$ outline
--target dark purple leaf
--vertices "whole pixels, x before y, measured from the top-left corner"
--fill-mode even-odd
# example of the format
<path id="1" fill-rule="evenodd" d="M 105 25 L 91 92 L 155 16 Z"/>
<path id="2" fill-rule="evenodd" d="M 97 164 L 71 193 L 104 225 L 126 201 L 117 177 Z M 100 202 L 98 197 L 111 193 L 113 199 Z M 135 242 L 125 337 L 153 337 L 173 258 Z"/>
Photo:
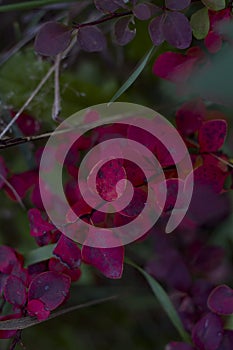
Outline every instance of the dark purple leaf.
<path id="1" fill-rule="evenodd" d="M 83 245 L 82 250 L 82 259 L 84 262 L 93 266 L 103 273 L 103 275 L 109 278 L 116 279 L 121 278 L 123 270 L 124 251 L 124 247 L 122 246 L 114 248 L 96 248 Z"/>
<path id="2" fill-rule="evenodd" d="M 183 13 L 175 12 L 170 12 L 166 11 L 165 17 L 163 25 L 163 33 L 166 41 L 171 45 L 179 49 L 184 49 L 189 47 L 191 43 L 192 39 L 192 30 L 189 22 L 187 18 Z"/>
<path id="3" fill-rule="evenodd" d="M 71 268 L 76 268 L 80 266 L 81 262 L 81 252 L 79 248 L 76 243 L 64 235 L 62 235 L 59 240 L 56 247 L 53 252 L 54 255 Z"/>
<path id="4" fill-rule="evenodd" d="M 28 297 L 29 301 L 32 300 L 39 300 L 44 303 L 46 309 L 50 311 L 58 307 L 65 300 L 68 295 L 70 286 L 70 279 L 67 275 L 61 274 L 52 271 L 48 271 L 40 274 L 35 277 L 32 281 L 29 286 L 28 293 Z"/>
<path id="5" fill-rule="evenodd" d="M 173 10 L 182 10 L 189 6 L 191 2 L 191 0 L 165 0 L 165 4 L 168 9 Z"/>
<path id="6" fill-rule="evenodd" d="M 0 156 L 0 176 L 1 174 L 0 181 L 0 189 L 4 186 L 5 182 L 4 182 L 3 178 L 5 179 L 7 175 L 7 170 L 4 159 Z"/>
<path id="7" fill-rule="evenodd" d="M 211 313 L 209 313 L 200 319 L 194 327 L 192 333 L 192 338 L 193 342 L 198 349 L 201 350 L 217 350 L 222 340 L 223 336 L 223 331 L 221 319 L 218 316 Z"/>
<path id="8" fill-rule="evenodd" d="M 150 37 L 152 41 L 155 46 L 159 46 L 165 39 L 163 31 L 164 15 L 162 15 L 153 19 L 150 23 L 148 28 L 149 30 Z"/>
<path id="9" fill-rule="evenodd" d="M 151 9 L 150 4 L 144 3 L 140 3 L 136 5 L 133 10 L 134 15 L 140 20 L 147 20 L 152 16 L 152 12 Z"/>
<path id="10" fill-rule="evenodd" d="M 94 0 L 95 5 L 98 10 L 105 13 L 111 13 L 117 10 L 120 6 L 119 4 L 115 3 L 115 1 L 103 0 Z"/>
<path id="11" fill-rule="evenodd" d="M 194 282 L 191 289 L 191 293 L 192 299 L 199 312 L 205 312 L 209 311 L 207 307 L 207 300 L 210 293 L 213 288 L 213 286 L 211 283 L 204 279 L 199 279 L 195 281 Z"/>
<path id="12" fill-rule="evenodd" d="M 102 51 L 105 49 L 106 45 L 106 40 L 104 35 L 102 32 L 98 27 L 94 26 L 84 26 L 86 27 L 81 27 L 78 31 L 77 37 L 78 43 L 83 50 L 89 52 L 97 52 Z"/>
<path id="13" fill-rule="evenodd" d="M 71 28 L 67 26 L 60 23 L 54 22 L 46 22 L 41 28 L 39 32 L 36 37 L 34 47 L 36 52 L 42 55 L 47 56 L 55 56 L 60 53 L 64 51 L 68 46 L 70 42 L 71 38 L 71 32 L 72 34 Z"/>
<path id="14" fill-rule="evenodd" d="M 232 350 L 233 348 L 233 331 L 231 330 L 224 330 L 224 334 L 222 342 L 219 348 L 217 349 L 220 350 Z"/>
<path id="15" fill-rule="evenodd" d="M 127 18 L 125 17 L 126 18 L 121 18 L 115 23 L 114 32 L 116 43 L 123 46 L 127 44 L 131 41 L 132 41 L 136 34 L 136 28 L 132 29 L 129 28 L 129 25 L 132 19 L 131 18 Z"/>
<path id="16" fill-rule="evenodd" d="M 22 280 L 17 277 L 12 275 L 13 276 L 9 276 L 5 284 L 4 289 L 4 295 L 7 301 L 14 306 L 23 307 L 26 302 L 26 288 Z"/>
<path id="17" fill-rule="evenodd" d="M 208 307 L 215 313 L 222 315 L 228 315 L 233 314 L 233 290 L 229 287 L 226 285 L 220 285 L 215 288 L 210 294 L 208 300 Z"/>

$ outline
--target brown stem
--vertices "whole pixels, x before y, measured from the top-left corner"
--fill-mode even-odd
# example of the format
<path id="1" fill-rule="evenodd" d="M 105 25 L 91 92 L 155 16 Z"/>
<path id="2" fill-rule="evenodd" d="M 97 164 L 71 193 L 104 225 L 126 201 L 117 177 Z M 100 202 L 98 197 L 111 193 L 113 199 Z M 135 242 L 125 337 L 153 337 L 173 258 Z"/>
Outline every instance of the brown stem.
<path id="1" fill-rule="evenodd" d="M 116 13 L 112 13 L 108 15 L 104 16 L 98 20 L 88 22 L 84 23 L 78 24 L 73 25 L 73 28 L 76 29 L 77 29 L 88 26 L 97 25 L 108 21 L 113 19 L 130 15 L 134 14 L 133 13 L 132 11 L 126 11 L 128 12 Z"/>

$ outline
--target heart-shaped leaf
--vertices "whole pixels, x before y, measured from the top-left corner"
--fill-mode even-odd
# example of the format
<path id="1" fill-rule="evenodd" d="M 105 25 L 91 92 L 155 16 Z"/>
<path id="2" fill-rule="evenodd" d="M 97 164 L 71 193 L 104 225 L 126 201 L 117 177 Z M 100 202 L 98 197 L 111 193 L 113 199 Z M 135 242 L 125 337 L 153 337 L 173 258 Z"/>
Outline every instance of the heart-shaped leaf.
<path id="1" fill-rule="evenodd" d="M 177 11 L 182 10 L 186 8 L 190 5 L 191 1 L 192 0 L 165 0 L 165 4 L 168 9 Z"/>
<path id="2" fill-rule="evenodd" d="M 193 34 L 196 39 L 200 40 L 204 39 L 207 35 L 210 27 L 210 22 L 207 8 L 202 8 L 193 14 L 191 17 L 190 23 L 192 28 Z"/>
<path id="3" fill-rule="evenodd" d="M 189 47 L 191 43 L 192 39 L 192 32 L 190 24 L 187 18 L 183 13 L 177 12 L 170 12 L 166 11 L 165 18 L 163 26 L 163 33 L 166 41 L 171 45 L 179 49 L 184 49 Z"/>
<path id="4" fill-rule="evenodd" d="M 201 0 L 204 5 L 209 9 L 214 11 L 218 11 L 224 9 L 226 5 L 226 4 L 225 0 Z"/>
<path id="5" fill-rule="evenodd" d="M 130 18 L 124 17 L 126 18 L 121 18 L 115 23 L 114 32 L 115 39 L 117 44 L 123 46 L 127 44 L 131 41 L 132 41 L 136 34 L 136 28 L 130 29 L 130 27 L 129 26 L 132 21 L 132 19 Z"/>
<path id="6" fill-rule="evenodd" d="M 106 45 L 106 40 L 104 35 L 100 29 L 98 27 L 94 26 L 84 26 L 86 27 L 82 27 L 78 30 L 77 39 L 79 45 L 84 51 L 91 52 L 97 52 L 102 51 L 105 49 Z"/>

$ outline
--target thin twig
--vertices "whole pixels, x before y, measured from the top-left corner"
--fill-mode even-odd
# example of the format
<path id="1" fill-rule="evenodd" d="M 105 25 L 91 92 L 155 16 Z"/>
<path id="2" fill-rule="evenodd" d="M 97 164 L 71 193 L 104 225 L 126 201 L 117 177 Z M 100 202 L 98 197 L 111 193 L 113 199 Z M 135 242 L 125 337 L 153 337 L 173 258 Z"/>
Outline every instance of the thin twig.
<path id="1" fill-rule="evenodd" d="M 26 209 L 19 195 L 15 189 L 8 181 L 5 177 L 2 176 L 2 174 L 0 174 L 0 178 L 5 184 L 13 193 L 21 207 L 25 210 L 26 210 Z"/>
<path id="2" fill-rule="evenodd" d="M 2 138 L 16 121 L 23 112 L 38 93 L 43 86 L 47 81 L 54 71 L 55 69 L 55 63 L 48 71 L 47 73 L 40 82 L 24 104 L 16 114 L 13 119 L 12 119 L 1 133 L 0 135 L 0 139 Z"/>
<path id="3" fill-rule="evenodd" d="M 62 54 L 58 54 L 56 57 L 55 62 L 54 84 L 54 99 L 52 113 L 52 118 L 54 121 L 58 121 L 61 110 L 60 88 L 59 75 L 60 69 L 61 55 Z"/>

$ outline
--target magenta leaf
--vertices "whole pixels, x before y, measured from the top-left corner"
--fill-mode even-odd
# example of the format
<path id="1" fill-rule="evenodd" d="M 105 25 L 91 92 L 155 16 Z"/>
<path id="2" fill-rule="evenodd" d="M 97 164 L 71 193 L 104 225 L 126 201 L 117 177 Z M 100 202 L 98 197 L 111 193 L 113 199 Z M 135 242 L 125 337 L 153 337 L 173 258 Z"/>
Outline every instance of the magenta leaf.
<path id="1" fill-rule="evenodd" d="M 192 30 L 189 22 L 187 18 L 183 13 L 175 12 L 166 12 L 166 13 L 163 26 L 163 33 L 166 41 L 171 45 L 177 48 L 182 49 L 188 48 L 190 46 L 192 39 Z"/>
<path id="2" fill-rule="evenodd" d="M 190 5 L 191 1 L 192 0 L 165 0 L 165 4 L 168 9 L 177 11 L 182 10 L 186 8 Z"/>
<path id="3" fill-rule="evenodd" d="M 194 65 L 197 59 L 196 57 L 191 57 L 180 53 L 170 52 L 166 52 L 157 57 L 153 67 L 153 73 L 161 78 L 177 83 L 183 82 L 187 80 L 193 71 Z"/>
<path id="4" fill-rule="evenodd" d="M 34 300 L 38 300 L 45 304 L 45 309 L 51 311 L 55 309 L 64 302 L 68 295 L 70 287 L 71 280 L 67 275 L 61 274 L 52 271 L 48 271 L 40 274 L 35 277 L 31 282 L 29 286 L 28 293 L 28 301 Z"/>
<path id="5" fill-rule="evenodd" d="M 147 200 L 147 193 L 143 190 L 140 188 L 134 188 L 134 191 L 133 196 L 130 202 L 125 208 L 120 211 L 121 214 L 128 217 L 133 217 L 137 216 L 141 213 L 144 208 L 145 204 Z"/>
<path id="6" fill-rule="evenodd" d="M 213 31 L 210 31 L 206 37 L 205 36 L 204 42 L 206 47 L 209 52 L 213 54 L 217 52 L 221 49 L 222 45 L 222 40 L 221 36 L 217 33 Z"/>
<path id="7" fill-rule="evenodd" d="M 27 294 L 26 293 L 26 288 L 22 280 L 14 275 L 10 275 L 6 281 L 4 288 L 4 295 L 7 301 L 14 306 L 16 306 L 21 307 L 25 305 L 26 301 Z"/>
<path id="8" fill-rule="evenodd" d="M 70 277 L 72 282 L 76 281 L 80 278 L 81 274 L 81 270 L 77 267 L 71 268 L 66 265 L 60 260 L 56 258 L 50 258 L 49 263 L 49 270 L 51 271 L 55 271 L 55 272 L 64 274 L 69 276 Z"/>
<path id="9" fill-rule="evenodd" d="M 224 143 L 226 137 L 227 129 L 227 124 L 225 120 L 211 120 L 206 122 L 200 127 L 198 138 L 199 139 L 200 149 L 201 152 L 214 152 L 218 151 L 219 147 L 220 149 Z"/>
<path id="10" fill-rule="evenodd" d="M 71 32 L 72 34 L 71 28 L 67 26 L 60 23 L 54 22 L 46 22 L 41 28 L 39 32 L 36 37 L 34 47 L 36 52 L 41 55 L 48 56 L 55 56 L 60 53 L 64 51 L 68 46 L 70 42 L 71 38 Z"/>
<path id="11" fill-rule="evenodd" d="M 136 34 L 136 29 L 130 29 L 129 26 L 132 20 L 131 18 L 121 18 L 115 23 L 114 32 L 115 40 L 117 44 L 123 46 L 127 44 L 131 41 L 132 41 Z"/>
<path id="12" fill-rule="evenodd" d="M 0 245 L 0 272 L 5 273 L 7 274 L 11 272 L 13 265 L 17 260 L 13 249 L 7 246 Z"/>
<path id="13" fill-rule="evenodd" d="M 201 318 L 194 327 L 192 333 L 192 339 L 196 347 L 200 350 L 217 350 L 222 340 L 223 336 L 223 331 L 221 319 L 218 316 L 211 313 L 208 313 L 208 314 Z"/>
<path id="14" fill-rule="evenodd" d="M 154 18 L 150 23 L 148 28 L 151 40 L 155 46 L 158 46 L 164 42 L 165 38 L 163 29 L 164 19 L 164 15 L 162 15 Z"/>
<path id="15" fill-rule="evenodd" d="M 176 124 L 178 129 L 181 134 L 185 136 L 189 136 L 193 134 L 198 130 L 199 130 L 201 126 L 203 123 L 206 111 L 206 108 L 204 102 L 200 99 L 194 99 L 196 100 L 192 100 L 185 103 L 177 110 L 176 115 Z"/>
<path id="16" fill-rule="evenodd" d="M 83 245 L 82 250 L 82 260 L 86 263 L 91 265 L 98 269 L 105 277 L 113 279 L 117 279 L 121 278 L 123 270 L 124 252 L 124 247 L 120 246 L 115 248 L 96 248 Z"/>
<path id="17" fill-rule="evenodd" d="M 50 313 L 50 311 L 45 309 L 45 306 L 43 302 L 39 300 L 30 300 L 28 303 L 27 308 L 28 314 L 31 316 L 36 316 L 39 321 L 41 321 L 45 320 L 49 317 Z"/>
<path id="18" fill-rule="evenodd" d="M 80 266 L 81 262 L 81 252 L 79 248 L 76 243 L 64 235 L 62 235 L 59 240 L 56 247 L 53 252 L 54 255 L 70 268 L 76 268 Z"/>
<path id="19" fill-rule="evenodd" d="M 218 285 L 210 294 L 208 300 L 208 307 L 215 313 L 221 315 L 229 315 L 233 314 L 233 290 L 229 287 L 226 285 Z"/>
<path id="20" fill-rule="evenodd" d="M 97 52 L 102 51 L 105 49 L 106 45 L 106 40 L 104 35 L 100 29 L 98 27 L 94 26 L 87 26 L 79 28 L 77 36 L 78 43 L 82 50 L 89 52 Z"/>
<path id="21" fill-rule="evenodd" d="M 166 345 L 165 350 L 195 350 L 192 346 L 186 343 L 182 342 L 172 342 Z"/>

